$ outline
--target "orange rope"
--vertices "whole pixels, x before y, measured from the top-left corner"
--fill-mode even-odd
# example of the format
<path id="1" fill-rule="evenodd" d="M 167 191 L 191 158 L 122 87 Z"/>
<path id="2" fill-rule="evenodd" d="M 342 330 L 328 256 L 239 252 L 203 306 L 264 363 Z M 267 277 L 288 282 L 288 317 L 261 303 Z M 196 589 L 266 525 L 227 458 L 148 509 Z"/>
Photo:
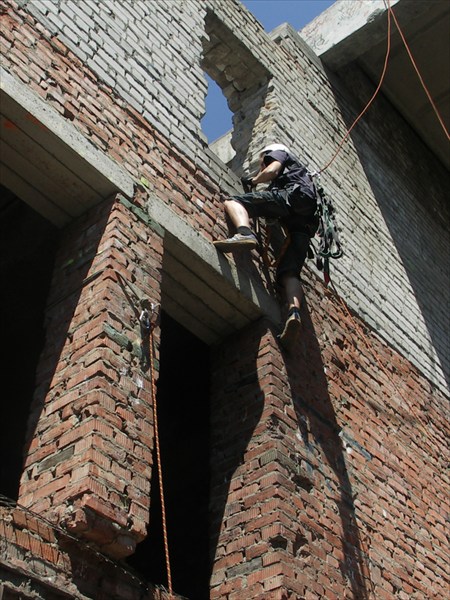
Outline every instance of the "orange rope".
<path id="1" fill-rule="evenodd" d="M 450 139 L 450 135 L 422 77 L 401 29 L 394 12 L 390 4 L 390 0 L 386 0 L 388 8 L 387 13 L 388 22 L 387 41 L 387 47 L 383 70 L 377 87 L 373 95 L 363 110 L 357 117 L 340 142 L 335 153 L 326 165 L 317 172 L 318 175 L 327 169 L 336 158 L 354 127 L 366 112 L 374 100 L 378 93 L 384 80 L 387 69 L 391 46 L 391 16 L 394 21 L 407 52 L 415 71 L 438 119 L 440 124 L 446 135 L 447 139 Z"/>
<path id="2" fill-rule="evenodd" d="M 387 69 L 390 52 L 391 42 L 390 38 L 391 36 L 391 22 L 390 17 L 391 13 L 389 4 L 388 17 L 388 21 L 387 46 L 383 69 L 380 80 L 374 93 L 362 111 L 357 117 L 342 139 L 335 153 L 326 165 L 319 170 L 317 174 L 320 174 L 328 168 L 336 158 L 353 129 L 368 109 L 373 102 L 379 91 L 383 82 Z"/>
<path id="3" fill-rule="evenodd" d="M 172 598 L 173 594 L 171 573 L 169 553 L 168 540 L 165 505 L 163 483 L 161 457 L 158 422 L 157 403 L 157 399 L 155 391 L 154 364 L 153 347 L 153 334 L 154 326 L 152 323 L 150 327 L 149 342 L 150 372 L 151 384 L 151 393 L 154 411 L 154 426 L 156 453 L 158 474 L 160 492 L 162 519 L 163 534 L 168 586 L 169 597 Z"/>
<path id="4" fill-rule="evenodd" d="M 383 70 L 380 79 L 379 83 L 373 95 L 363 110 L 358 116 L 350 127 L 340 143 L 335 153 L 331 159 L 318 173 L 319 174 L 330 166 L 337 156 L 353 128 L 369 108 L 379 91 L 383 82 L 387 68 L 390 53 L 391 17 L 392 16 L 409 57 L 425 92 L 444 131 L 448 139 L 450 139 L 449 133 L 445 126 L 437 108 L 426 86 L 412 55 L 411 51 L 402 32 L 389 0 L 387 0 L 388 10 L 388 22 L 387 47 Z M 392 380 L 389 373 L 379 358 L 377 354 L 374 353 L 375 358 L 388 379 L 396 391 L 414 415 L 426 436 L 430 435 L 423 425 L 420 418 Z M 333 290 L 336 295 L 365 341 L 366 346 L 370 351 L 370 347 L 366 336 L 353 317 L 345 302 L 340 296 L 337 291 L 331 278 L 330 283 Z"/>
<path id="5" fill-rule="evenodd" d="M 437 108 L 426 85 L 425 84 L 410 50 L 403 33 L 400 27 L 394 12 L 392 8 L 389 5 L 389 11 L 391 14 L 407 52 L 413 66 L 424 90 L 428 98 L 439 121 L 441 126 L 445 133 L 448 139 L 450 139 L 449 133 Z"/>

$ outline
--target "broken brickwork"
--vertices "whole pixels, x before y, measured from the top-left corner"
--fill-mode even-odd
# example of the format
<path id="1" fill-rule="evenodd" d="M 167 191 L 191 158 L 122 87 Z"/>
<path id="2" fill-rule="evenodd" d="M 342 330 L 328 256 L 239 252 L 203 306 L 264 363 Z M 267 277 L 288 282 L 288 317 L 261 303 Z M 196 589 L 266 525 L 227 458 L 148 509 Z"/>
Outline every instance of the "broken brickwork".
<path id="1" fill-rule="evenodd" d="M 48 514 L 57 511 L 57 521 L 65 524 L 69 531 L 80 532 L 88 539 L 92 539 L 111 556 L 121 557 L 133 553 L 136 543 L 145 538 L 148 509 L 149 477 L 152 462 L 151 451 L 152 419 L 149 379 L 139 374 L 142 359 L 139 332 L 143 298 L 157 305 L 160 299 L 153 290 L 159 289 L 158 248 L 162 249 L 161 231 L 153 231 L 150 225 L 125 208 L 123 199 L 119 197 L 106 202 L 66 231 L 65 251 L 59 255 L 54 268 L 53 288 L 47 313 L 47 327 L 56 333 L 41 359 L 48 367 L 36 381 L 36 396 L 42 401 L 35 403 L 29 425 L 31 435 L 20 490 L 21 503 L 35 511 Z M 152 248 L 152 257 L 140 257 L 139 245 Z M 131 282 L 140 280 L 139 292 Z M 69 240 L 76 240 L 76 246 L 72 247 Z M 79 241 L 84 238 L 85 242 L 80 248 Z M 135 212 L 139 210 L 135 197 Z"/>
<path id="2" fill-rule="evenodd" d="M 147 589 L 136 584 L 125 562 L 140 554 L 144 580 L 149 562 L 159 562 L 145 544 L 151 540 L 156 499 L 154 417 L 148 350 L 139 319 L 144 305 L 161 310 L 208 346 L 209 360 L 197 365 L 190 346 L 173 361 L 173 381 L 179 378 L 181 359 L 209 386 L 210 435 L 207 450 L 211 473 L 208 514 L 194 513 L 208 532 L 209 551 L 197 558 L 203 567 L 200 597 L 252 600 L 320 598 L 442 598 L 447 590 L 444 526 L 447 500 L 442 451 L 445 441 L 446 372 L 445 323 L 440 274 L 446 270 L 442 251 L 448 238 L 443 201 L 447 177 L 441 166 L 382 97 L 322 180 L 337 204 L 346 254 L 332 272 L 338 288 L 326 289 L 312 263 L 306 270 L 302 338 L 293 354 L 282 353 L 276 339 L 281 317 L 271 275 L 258 252 L 234 259 L 218 256 L 210 242 L 226 232 L 221 198 L 239 187 L 239 175 L 254 164 L 262 144 L 277 139 L 293 147 L 312 168 L 324 165 L 371 85 L 356 66 L 339 76 L 328 74 L 312 51 L 288 25 L 268 35 L 238 2 L 164 2 L 144 3 L 1 1 L 2 28 L 2 136 L 8 145 L 4 184 L 17 203 L 24 200 L 59 229 L 49 292 L 45 296 L 44 340 L 36 368 L 34 395 L 20 400 L 30 404 L 23 467 L 17 477 L 19 508 L 2 509 L 2 586 L 14 599 L 24 580 L 24 565 L 47 563 L 31 572 L 32 585 L 41 590 L 50 571 L 53 597 L 63 597 L 68 584 L 73 598 L 110 598 L 98 580 L 77 576 L 79 564 L 106 561 L 123 598 L 148 598 L 154 584 L 167 586 L 165 568 L 154 571 Z M 234 114 L 233 160 L 226 166 L 208 146 L 200 127 L 206 89 L 202 68 L 220 84 Z M 184 448 L 168 442 L 165 477 L 178 531 L 169 530 L 171 543 L 186 543 L 188 516 L 178 507 L 195 495 L 197 478 L 195 454 L 179 468 Z M 164 396 L 165 428 L 182 433 L 181 408 L 200 401 L 194 388 L 187 393 L 180 379 L 177 398 Z M 175 573 L 175 592 L 195 598 L 192 581 Z M 24 539 L 24 515 L 40 515 L 48 525 L 44 537 L 35 516 Z M 156 327 L 154 342 L 157 374 L 164 328 Z M 98 186 L 93 200 L 73 191 Z M 47 545 L 57 564 L 38 552 Z M 68 544 L 50 528 L 71 536 Z M 432 184 L 422 174 L 433 172 Z"/>
<path id="3" fill-rule="evenodd" d="M 4 598 L 45 598 L 51 600 L 62 598 L 90 598 L 94 589 L 96 598 L 112 600 L 131 600 L 135 598 L 150 600 L 167 600 L 168 596 L 164 591 L 141 579 L 138 575 L 123 568 L 117 563 L 85 544 L 80 544 L 79 540 L 38 515 L 11 503 L 0 501 L 0 547 L 2 551 L 2 563 L 0 570 L 2 581 L 0 588 Z"/>

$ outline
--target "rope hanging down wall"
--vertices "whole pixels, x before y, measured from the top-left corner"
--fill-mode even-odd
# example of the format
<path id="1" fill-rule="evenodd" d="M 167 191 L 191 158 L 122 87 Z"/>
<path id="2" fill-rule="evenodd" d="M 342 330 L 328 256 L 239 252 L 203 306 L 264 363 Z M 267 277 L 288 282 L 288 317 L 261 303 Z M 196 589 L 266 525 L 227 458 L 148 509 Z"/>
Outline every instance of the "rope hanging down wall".
<path id="1" fill-rule="evenodd" d="M 160 494 L 164 548 L 167 576 L 169 598 L 173 598 L 173 592 L 171 571 L 168 538 L 164 491 L 160 442 L 158 416 L 157 399 L 155 381 L 154 352 L 154 330 L 157 324 L 159 313 L 159 305 L 155 305 L 146 303 L 143 307 L 140 317 L 141 333 L 142 339 L 147 345 L 149 361 L 151 394 L 153 409 L 155 445 L 159 488 Z"/>
<path id="2" fill-rule="evenodd" d="M 447 138 L 450 139 L 449 133 L 427 87 L 414 59 L 405 37 L 401 29 L 393 9 L 390 4 L 390 0 L 386 0 L 385 5 L 387 8 L 387 41 L 386 52 L 382 71 L 379 82 L 374 93 L 364 108 L 354 121 L 343 137 L 331 159 L 317 172 L 310 174 L 314 177 L 318 177 L 331 165 L 338 155 L 351 132 L 359 121 L 367 111 L 377 96 L 380 90 L 385 77 L 389 61 L 391 46 L 391 17 L 395 23 L 410 60 L 417 74 L 421 84 L 431 104 L 441 126 Z M 416 419 L 417 423 L 426 437 L 432 435 L 430 431 L 424 425 L 420 416 L 395 383 L 389 372 L 383 364 L 376 352 L 373 351 L 373 356 L 395 391 L 409 409 Z M 347 305 L 338 293 L 337 289 L 328 274 L 327 278 L 335 295 L 352 321 L 356 329 L 358 329 L 369 351 L 373 350 L 368 338 L 362 329 L 357 323 Z M 440 443 L 437 437 L 435 442 Z"/>
<path id="3" fill-rule="evenodd" d="M 150 366 L 150 373 L 151 393 L 154 411 L 154 420 L 155 442 L 158 474 L 162 512 L 162 521 L 169 596 L 173 596 L 166 518 L 159 436 L 154 370 L 153 333 L 156 324 L 155 309 L 152 304 L 150 316 L 147 307 L 142 311 L 140 319 L 143 337 L 148 343 L 148 351 Z M 413 57 L 389 0 L 387 0 L 387 47 L 382 71 L 379 82 L 374 93 L 363 109 L 346 132 L 332 157 L 319 171 L 312 173 L 313 177 L 319 177 L 334 161 L 342 149 L 351 132 L 370 107 L 381 89 L 388 68 L 391 46 L 391 17 L 394 21 L 397 29 L 422 86 L 432 107 L 447 138 L 450 139 L 449 134 Z M 377 357 L 376 358 L 396 391 L 406 403 L 406 400 Z M 349 309 L 339 295 L 332 282 L 333 290 L 342 303 L 347 312 L 351 315 Z M 421 428 L 425 429 L 420 419 L 415 415 Z M 364 334 L 365 343 L 370 347 Z M 328 277 L 327 285 L 332 280 Z"/>
<path id="4" fill-rule="evenodd" d="M 346 132 L 343 137 L 331 159 L 318 171 L 312 174 L 317 177 L 326 170 L 335 160 L 349 136 L 351 132 L 359 121 L 367 111 L 377 96 L 381 88 L 386 74 L 390 56 L 391 46 L 391 17 L 394 21 L 409 58 L 431 105 L 444 132 L 448 140 L 450 140 L 450 135 L 436 106 L 420 72 L 404 35 L 389 0 L 385 0 L 385 5 L 387 8 L 387 44 L 385 57 L 382 71 L 379 82 L 374 93 L 363 109 Z"/>

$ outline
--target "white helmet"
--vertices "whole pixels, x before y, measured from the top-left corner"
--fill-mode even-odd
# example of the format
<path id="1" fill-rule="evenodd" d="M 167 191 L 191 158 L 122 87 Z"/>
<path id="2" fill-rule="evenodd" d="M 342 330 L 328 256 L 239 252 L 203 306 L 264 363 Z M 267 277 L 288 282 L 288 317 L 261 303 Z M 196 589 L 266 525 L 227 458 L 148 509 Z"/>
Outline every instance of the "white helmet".
<path id="1" fill-rule="evenodd" d="M 273 143 L 275 144 L 270 144 L 265 147 L 261 150 L 261 154 L 272 151 L 281 150 L 289 153 L 289 149 L 284 145 L 283 144 Z"/>

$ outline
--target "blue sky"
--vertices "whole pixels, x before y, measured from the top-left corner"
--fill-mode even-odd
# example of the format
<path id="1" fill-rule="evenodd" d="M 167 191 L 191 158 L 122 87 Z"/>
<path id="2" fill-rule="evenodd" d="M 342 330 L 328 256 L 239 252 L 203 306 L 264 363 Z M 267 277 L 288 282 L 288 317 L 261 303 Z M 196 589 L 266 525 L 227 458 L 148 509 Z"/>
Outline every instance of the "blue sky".
<path id="1" fill-rule="evenodd" d="M 282 23 L 288 22 L 298 31 L 330 6 L 336 0 L 240 0 L 260 22 L 266 31 L 270 31 Z M 210 143 L 231 129 L 231 115 L 222 92 L 215 83 L 208 78 L 208 95 L 206 101 L 206 114 L 202 122 L 202 128 Z"/>

